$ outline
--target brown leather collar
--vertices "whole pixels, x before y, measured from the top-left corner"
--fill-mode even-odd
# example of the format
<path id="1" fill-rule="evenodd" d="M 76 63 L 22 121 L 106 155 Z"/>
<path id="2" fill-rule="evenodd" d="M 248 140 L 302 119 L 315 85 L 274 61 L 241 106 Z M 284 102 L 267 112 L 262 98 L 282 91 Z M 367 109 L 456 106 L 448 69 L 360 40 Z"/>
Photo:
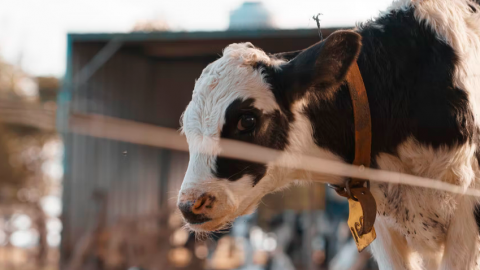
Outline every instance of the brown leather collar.
<path id="1" fill-rule="evenodd" d="M 351 67 L 347 75 L 347 81 L 353 106 L 355 133 L 355 157 L 352 165 L 369 167 L 371 159 L 371 144 L 372 138 L 370 109 L 366 89 L 357 63 L 355 62 Z M 370 186 L 368 180 L 352 178 L 345 183 L 345 186 L 331 186 L 340 195 L 361 203 L 363 211 L 363 225 L 361 229 L 360 235 L 368 233 L 372 230 L 376 215 L 376 203 L 373 197 L 369 191 Z"/>
<path id="2" fill-rule="evenodd" d="M 354 114 L 355 134 L 355 157 L 353 163 L 354 165 L 370 167 L 371 155 L 371 142 L 372 138 L 370 109 L 366 89 L 357 63 L 355 62 L 351 67 L 347 77 L 347 81 L 352 101 Z M 362 180 L 355 180 L 358 181 L 365 182 Z"/>

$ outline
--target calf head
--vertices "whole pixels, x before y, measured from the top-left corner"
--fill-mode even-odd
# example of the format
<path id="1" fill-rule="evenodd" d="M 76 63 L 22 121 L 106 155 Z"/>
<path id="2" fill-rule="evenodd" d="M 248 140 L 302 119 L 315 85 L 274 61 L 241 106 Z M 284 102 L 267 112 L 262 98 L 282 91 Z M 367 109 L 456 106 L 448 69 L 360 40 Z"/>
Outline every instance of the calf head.
<path id="1" fill-rule="evenodd" d="M 232 44 L 225 48 L 223 56 L 206 67 L 196 82 L 191 101 L 187 107 L 182 119 L 182 128 L 189 145 L 190 158 L 188 168 L 178 198 L 178 205 L 189 227 L 196 231 L 212 231 L 221 229 L 237 217 L 252 212 L 263 196 L 291 183 L 295 176 L 288 170 L 282 169 L 276 164 L 261 164 L 217 156 L 219 139 L 224 138 L 242 141 L 288 152 L 309 152 L 312 145 L 306 145 L 305 140 L 297 133 L 306 133 L 312 142 L 312 124 L 296 114 L 295 104 L 301 101 L 309 91 L 314 91 L 327 100 L 344 81 L 347 72 L 358 56 L 361 46 L 361 36 L 352 31 L 337 31 L 326 39 L 302 51 L 272 55 L 268 55 L 250 43 Z M 317 152 L 333 156 L 327 149 Z M 299 121 L 305 122 L 299 125 Z"/>

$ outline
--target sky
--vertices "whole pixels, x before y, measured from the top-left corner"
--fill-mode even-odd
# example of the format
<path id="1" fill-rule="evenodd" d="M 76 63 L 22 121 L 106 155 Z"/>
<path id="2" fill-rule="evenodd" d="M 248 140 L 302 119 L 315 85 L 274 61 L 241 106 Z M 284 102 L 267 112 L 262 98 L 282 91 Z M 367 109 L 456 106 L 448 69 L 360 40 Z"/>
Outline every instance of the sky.
<path id="1" fill-rule="evenodd" d="M 19 66 L 32 75 L 41 76 L 47 76 L 51 75 L 59 77 L 64 76 L 66 60 L 66 33 L 130 32 L 137 21 L 157 19 L 166 21 L 172 31 L 219 31 L 227 29 L 229 20 L 229 12 L 240 6 L 245 1 L 233 0 L 107 0 L 0 0 L 0 57 L 6 61 Z M 375 17 L 393 1 L 391 0 L 263 0 L 264 5 L 272 14 L 277 27 L 286 29 L 299 28 L 312 28 L 317 26 L 311 17 L 317 13 L 322 13 L 321 20 L 322 27 L 341 26 L 352 26 L 356 23 Z"/>

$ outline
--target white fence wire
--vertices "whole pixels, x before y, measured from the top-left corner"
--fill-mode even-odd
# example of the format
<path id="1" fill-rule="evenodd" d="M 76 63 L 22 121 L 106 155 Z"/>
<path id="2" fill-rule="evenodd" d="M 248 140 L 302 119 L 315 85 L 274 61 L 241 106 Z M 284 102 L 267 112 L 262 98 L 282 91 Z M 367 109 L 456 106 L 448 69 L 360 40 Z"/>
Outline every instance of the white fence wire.
<path id="1" fill-rule="evenodd" d="M 188 151 L 188 146 L 185 138 L 177 130 L 126 120 L 97 115 L 84 115 L 74 114 L 70 116 L 69 131 L 75 133 L 90 136 L 164 148 L 183 151 Z M 389 171 L 361 167 L 330 160 L 309 156 L 295 154 L 294 158 L 289 158 L 287 162 L 283 162 L 282 166 L 297 170 L 304 170 L 308 172 L 364 179 L 379 182 L 392 183 L 439 190 L 459 194 L 480 197 L 480 189 L 466 188 L 437 180 Z M 221 156 L 265 164 L 271 163 L 288 154 L 284 152 L 234 140 L 223 139 L 219 141 L 220 149 L 219 155 Z"/>

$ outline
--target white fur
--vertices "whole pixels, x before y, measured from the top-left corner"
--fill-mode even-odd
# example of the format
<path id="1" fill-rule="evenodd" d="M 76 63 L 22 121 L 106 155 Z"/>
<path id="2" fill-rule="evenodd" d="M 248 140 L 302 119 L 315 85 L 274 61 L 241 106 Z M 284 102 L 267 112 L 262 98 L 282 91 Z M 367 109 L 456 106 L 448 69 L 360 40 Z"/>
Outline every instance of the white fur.
<path id="1" fill-rule="evenodd" d="M 417 257 L 416 254 L 412 253 L 405 238 L 398 232 L 391 228 L 382 217 L 378 217 L 375 223 L 375 227 L 377 238 L 371 245 L 371 250 L 376 256 L 377 262 L 381 270 L 398 270 L 421 269 L 421 263 Z"/>
<path id="2" fill-rule="evenodd" d="M 180 192 L 179 200 L 194 200 L 203 193 L 207 192 L 214 195 L 220 202 L 216 205 L 225 205 L 225 207 L 216 207 L 212 218 L 216 219 L 213 226 L 231 221 L 238 216 L 252 211 L 263 196 L 277 188 L 275 181 L 263 181 L 253 189 L 251 176 L 247 175 L 236 181 L 218 179 L 211 173 L 214 166 L 215 158 L 220 150 L 218 143 L 221 131 L 225 122 L 225 113 L 228 106 L 236 99 L 245 100 L 251 98 L 255 100 L 253 106 L 267 114 L 279 109 L 269 85 L 265 82 L 260 70 L 251 67 L 260 61 L 268 65 L 276 67 L 285 61 L 272 59 L 261 50 L 253 47 L 250 43 L 230 44 L 223 52 L 223 56 L 206 67 L 196 82 L 191 101 L 182 117 L 182 131 L 186 136 L 189 146 L 190 158 L 188 168 Z M 192 227 L 192 229 L 204 230 L 203 228 Z"/>
<path id="3" fill-rule="evenodd" d="M 478 229 L 474 219 L 473 212 L 477 200 L 471 197 L 457 196 L 448 193 L 433 190 L 396 185 L 374 184 L 371 189 L 376 199 L 379 214 L 375 227 L 380 241 L 376 241 L 372 246 L 372 251 L 382 269 L 440 269 L 477 269 L 476 263 L 479 248 L 478 235 Z M 378 164 L 381 169 L 417 175 L 422 176 L 460 185 L 466 187 L 473 187 L 478 181 L 478 165 L 473 153 L 476 146 L 466 145 L 435 150 L 430 147 L 421 146 L 413 139 L 409 139 L 399 147 L 398 157 L 383 153 L 377 159 Z M 416 255 L 420 255 L 420 264 Z M 385 242 L 385 238 L 391 239 Z"/>

